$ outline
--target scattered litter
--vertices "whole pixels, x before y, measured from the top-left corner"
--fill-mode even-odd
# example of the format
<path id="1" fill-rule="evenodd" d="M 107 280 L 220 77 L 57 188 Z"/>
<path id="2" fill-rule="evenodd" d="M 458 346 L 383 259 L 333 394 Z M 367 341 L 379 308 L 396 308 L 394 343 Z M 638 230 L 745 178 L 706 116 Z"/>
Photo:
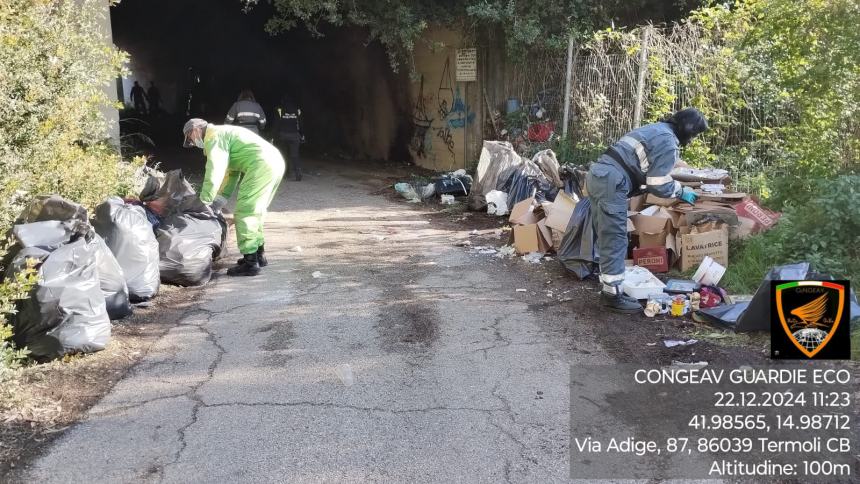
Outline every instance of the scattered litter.
<path id="1" fill-rule="evenodd" d="M 544 254 L 540 252 L 531 252 L 526 255 L 522 256 L 522 259 L 527 262 L 535 264 L 540 264 Z"/>
<path id="2" fill-rule="evenodd" d="M 685 340 L 663 340 L 665 347 L 670 348 L 678 346 L 687 346 L 695 344 L 699 341 L 695 339 Z"/>
<path id="3" fill-rule="evenodd" d="M 336 374 L 343 384 L 348 387 L 354 385 L 354 377 L 352 369 L 349 364 L 343 364 L 338 366 L 335 370 Z"/>
<path id="4" fill-rule="evenodd" d="M 395 190 L 399 193 L 411 203 L 417 203 L 421 201 L 420 197 L 411 184 L 407 183 L 398 183 L 394 185 Z"/>
<path id="5" fill-rule="evenodd" d="M 479 235 L 479 231 L 477 229 L 473 229 L 470 233 L 470 236 L 475 236 Z"/>
<path id="6" fill-rule="evenodd" d="M 453 195 L 450 195 L 444 194 L 440 196 L 440 203 L 443 205 L 452 205 L 455 203 L 455 199 Z"/>
<path id="7" fill-rule="evenodd" d="M 651 347 L 656 346 L 657 343 L 655 342 L 651 342 L 653 343 L 646 343 L 646 347 L 647 346 Z"/>
<path id="8" fill-rule="evenodd" d="M 472 243 L 470 240 L 459 240 L 461 241 L 457 241 L 454 245 L 458 247 L 471 247 Z"/>
<path id="9" fill-rule="evenodd" d="M 706 338 L 715 339 L 720 339 L 729 338 L 730 336 L 729 334 L 725 333 L 720 333 L 715 332 L 705 335 Z"/>
<path id="10" fill-rule="evenodd" d="M 511 258 L 516 256 L 516 251 L 514 247 L 509 245 L 507 245 L 498 249 L 497 257 L 502 258 Z"/>
<path id="11" fill-rule="evenodd" d="M 671 279 L 666 282 L 665 292 L 675 294 L 684 294 L 696 291 L 700 288 L 699 284 L 691 280 Z"/>
<path id="12" fill-rule="evenodd" d="M 319 271 L 316 271 L 312 273 L 312 277 L 316 279 L 317 278 L 321 278 L 325 276 L 326 275 Z"/>
<path id="13" fill-rule="evenodd" d="M 303 248 L 300 246 L 295 246 L 290 249 L 290 252 L 299 253 L 303 252 Z"/>
<path id="14" fill-rule="evenodd" d="M 520 288 L 516 289 L 516 292 L 527 292 L 527 289 L 523 288 Z"/>
<path id="15" fill-rule="evenodd" d="M 700 187 L 701 190 L 706 193 L 718 195 L 722 195 L 727 186 L 720 184 L 702 184 Z"/>

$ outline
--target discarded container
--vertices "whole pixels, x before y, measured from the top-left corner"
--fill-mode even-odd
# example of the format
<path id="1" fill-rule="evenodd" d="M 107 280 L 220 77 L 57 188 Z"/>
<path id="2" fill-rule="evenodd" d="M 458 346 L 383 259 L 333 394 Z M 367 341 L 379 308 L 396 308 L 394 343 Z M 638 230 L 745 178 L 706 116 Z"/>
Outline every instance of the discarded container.
<path id="1" fill-rule="evenodd" d="M 440 198 L 440 203 L 443 205 L 452 205 L 455 203 L 455 199 L 453 195 L 442 194 Z"/>
<path id="2" fill-rule="evenodd" d="M 684 295 L 677 295 L 672 299 L 671 312 L 671 316 L 679 317 L 683 316 L 688 313 L 689 307 L 689 303 Z"/>
<path id="3" fill-rule="evenodd" d="M 692 280 L 704 286 L 716 286 L 726 272 L 726 268 L 709 256 L 705 256 L 702 262 L 692 278 Z"/>
<path id="4" fill-rule="evenodd" d="M 647 269 L 637 266 L 633 266 L 625 268 L 625 278 L 622 287 L 624 293 L 631 297 L 638 299 L 647 299 L 650 294 L 659 292 L 666 286 Z"/>
<path id="5" fill-rule="evenodd" d="M 685 294 L 693 292 L 699 289 L 701 286 L 694 281 L 690 280 L 674 279 L 670 279 L 666 284 L 664 291 L 671 294 Z"/>

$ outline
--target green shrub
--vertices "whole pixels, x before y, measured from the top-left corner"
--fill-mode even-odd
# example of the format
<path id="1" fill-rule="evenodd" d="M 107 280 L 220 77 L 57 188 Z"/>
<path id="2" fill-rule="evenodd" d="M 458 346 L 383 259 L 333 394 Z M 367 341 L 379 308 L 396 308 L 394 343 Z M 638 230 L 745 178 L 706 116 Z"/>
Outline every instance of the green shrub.
<path id="1" fill-rule="evenodd" d="M 0 181 L 0 233 L 4 232 L 26 202 L 35 195 L 58 193 L 90 207 L 127 185 L 135 168 L 122 162 L 118 151 L 107 144 L 108 126 L 102 111 L 117 107 L 110 95 L 117 77 L 122 73 L 126 55 L 115 48 L 104 35 L 98 23 L 107 13 L 102 0 L 10 0 L 0 3 Z"/>
<path id="2" fill-rule="evenodd" d="M 816 270 L 831 274 L 835 277 L 860 281 L 860 203 L 860 175 L 854 174 L 810 183 L 814 194 L 810 199 L 789 201 L 777 226 L 770 231 L 753 237 L 732 248 L 732 258 L 723 284 L 737 292 L 749 292 L 758 286 L 766 272 L 775 265 L 801 261 L 809 261 Z"/>
<path id="3" fill-rule="evenodd" d="M 127 163 L 122 161 L 118 151 L 108 143 L 108 124 L 103 111 L 117 107 L 110 95 L 117 77 L 122 74 L 126 55 L 115 48 L 104 35 L 99 23 L 107 13 L 104 0 L 4 0 L 0 5 L 0 237 L 8 231 L 12 222 L 26 204 L 35 196 L 56 193 L 78 202 L 91 209 L 109 195 L 124 195 L 132 190 L 135 170 L 142 162 Z M 32 274 L 4 282 L 0 276 L 0 369 L 15 366 L 26 354 L 26 349 L 16 349 L 8 342 L 12 333 L 6 319 L 14 310 L 16 300 L 27 293 L 36 276 Z M 5 248 L 0 246 L 0 259 L 5 253 Z"/>

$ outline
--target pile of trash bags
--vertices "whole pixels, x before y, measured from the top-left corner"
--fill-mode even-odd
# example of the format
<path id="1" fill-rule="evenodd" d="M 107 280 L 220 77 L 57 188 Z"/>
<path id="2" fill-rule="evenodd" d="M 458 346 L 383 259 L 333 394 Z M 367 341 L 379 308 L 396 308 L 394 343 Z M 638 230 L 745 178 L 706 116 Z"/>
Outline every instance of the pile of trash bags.
<path id="1" fill-rule="evenodd" d="M 545 150 L 537 153 L 531 160 L 519 156 L 509 142 L 495 141 L 484 141 L 474 183 L 468 201 L 469 210 L 483 210 L 487 205 L 486 195 L 493 191 L 500 191 L 506 193 L 508 206 L 512 206 L 521 201 L 534 196 L 538 202 L 554 199 L 557 194 L 565 185 L 561 178 L 560 167 L 553 150 Z"/>
<path id="2" fill-rule="evenodd" d="M 29 270 L 36 271 L 37 283 L 28 296 L 17 303 L 17 312 L 11 316 L 15 343 L 30 350 L 33 357 L 42 360 L 57 358 L 70 353 L 101 351 L 110 342 L 111 322 L 133 314 L 132 304 L 150 300 L 158 294 L 162 282 L 185 286 L 206 284 L 211 278 L 213 261 L 225 252 L 227 226 L 224 217 L 201 201 L 179 169 L 165 174 L 156 173 L 150 176 L 138 200 L 125 200 L 113 196 L 97 206 L 91 224 L 86 209 L 80 205 L 56 195 L 38 198 L 25 209 L 15 222 L 11 232 L 14 244 L 2 262 L 3 277 L 12 279 Z"/>
<path id="3" fill-rule="evenodd" d="M 79 205 L 56 196 L 38 198 L 16 221 L 12 231 L 15 243 L 10 252 L 11 260 L 5 270 L 6 278 L 14 278 L 31 266 L 37 271 L 38 282 L 27 298 L 19 302 L 16 313 L 11 317 L 16 345 L 27 347 L 35 358 L 50 359 L 77 352 L 92 352 L 104 349 L 110 340 L 111 328 L 110 320 L 126 317 L 132 312 L 123 272 L 115 257 L 87 220 L 86 210 Z"/>

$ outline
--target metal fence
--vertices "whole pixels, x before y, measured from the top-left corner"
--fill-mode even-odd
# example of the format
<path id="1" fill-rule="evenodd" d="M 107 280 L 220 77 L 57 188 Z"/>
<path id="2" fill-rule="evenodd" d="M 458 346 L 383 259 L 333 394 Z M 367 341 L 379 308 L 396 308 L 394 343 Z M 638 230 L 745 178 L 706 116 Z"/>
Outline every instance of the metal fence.
<path id="1" fill-rule="evenodd" d="M 777 167 L 759 134 L 769 118 L 768 114 L 749 108 L 730 108 L 721 103 L 719 92 L 714 90 L 712 82 L 705 86 L 700 81 L 705 76 L 718 77 L 720 73 L 708 69 L 719 69 L 697 61 L 704 52 L 695 31 L 661 30 L 650 26 L 639 30 L 645 50 L 639 49 L 623 52 L 595 49 L 595 45 L 574 47 L 570 58 L 571 66 L 569 121 L 565 129 L 564 122 L 567 55 L 555 53 L 527 58 L 515 65 L 506 78 L 506 93 L 522 102 L 526 124 L 551 121 L 556 123 L 556 133 L 562 138 L 553 144 L 563 160 L 577 164 L 593 161 L 607 146 L 642 122 L 650 122 L 677 109 L 693 105 L 695 99 L 707 96 L 710 109 L 709 122 L 718 128 L 705 135 L 703 139 L 714 155 L 710 165 L 731 170 L 738 188 L 755 191 L 757 183 L 765 173 L 773 175 Z M 647 64 L 657 52 L 663 57 L 660 69 L 672 73 L 673 85 L 661 84 Z M 654 96 L 662 96 L 672 100 L 665 113 L 649 112 Z M 519 149 L 528 152 L 537 151 L 548 144 L 528 141 L 527 137 L 520 137 Z M 536 119 L 534 115 L 540 105 L 546 113 L 543 119 Z"/>

